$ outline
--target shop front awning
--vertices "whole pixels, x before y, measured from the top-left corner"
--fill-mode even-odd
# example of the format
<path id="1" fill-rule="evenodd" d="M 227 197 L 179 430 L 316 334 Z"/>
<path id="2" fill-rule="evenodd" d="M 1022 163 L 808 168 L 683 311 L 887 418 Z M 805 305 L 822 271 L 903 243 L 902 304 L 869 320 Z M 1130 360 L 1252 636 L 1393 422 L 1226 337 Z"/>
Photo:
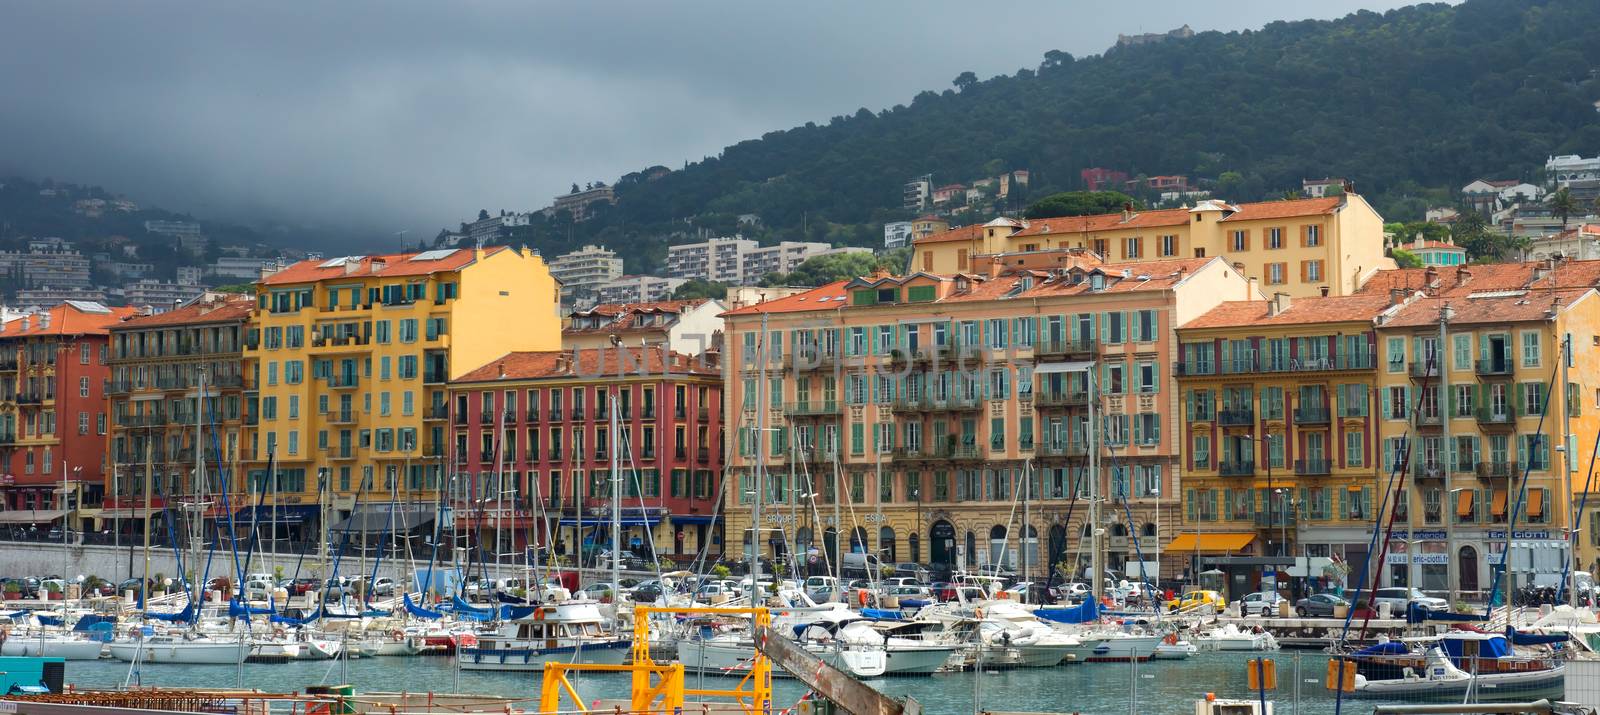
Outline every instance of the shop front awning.
<path id="1" fill-rule="evenodd" d="M 14 510 L 0 511 L 0 523 L 27 524 L 36 524 L 52 522 L 62 518 L 65 514 L 64 510 L 56 509 L 44 509 L 42 510 Z"/>
<path id="2" fill-rule="evenodd" d="M 397 533 L 409 532 L 425 524 L 431 523 L 435 519 L 436 513 L 432 507 L 414 509 L 396 508 L 391 511 L 387 506 L 378 508 L 364 508 L 330 527 L 334 533 L 355 532 L 380 533 L 386 531 Z"/>
<path id="3" fill-rule="evenodd" d="M 674 524 L 679 525 L 689 525 L 712 524 L 716 522 L 721 518 L 715 515 L 686 514 L 682 515 L 673 515 L 670 517 Z"/>
<path id="4" fill-rule="evenodd" d="M 623 516 L 619 522 L 621 526 L 653 526 L 660 522 L 661 518 L 657 516 L 642 517 L 638 516 Z M 610 519 L 585 519 L 580 523 L 584 528 L 609 527 L 612 523 Z M 581 525 L 577 518 L 562 518 L 559 526 L 568 527 L 575 527 Z"/>
<path id="5" fill-rule="evenodd" d="M 102 509 L 95 517 L 102 520 L 130 520 L 159 517 L 164 513 L 164 508 L 151 508 L 148 513 L 141 507 L 134 508 L 124 508 Z"/>
<path id="6" fill-rule="evenodd" d="M 318 507 L 314 505 L 255 505 L 239 509 L 234 515 L 235 526 L 247 527 L 253 522 L 259 525 L 298 525 L 313 518 L 317 513 Z"/>
<path id="7" fill-rule="evenodd" d="M 1182 533 L 1175 537 L 1164 549 L 1170 552 L 1229 553 L 1238 552 L 1250 544 L 1255 538 L 1255 533 L 1225 533 Z"/>

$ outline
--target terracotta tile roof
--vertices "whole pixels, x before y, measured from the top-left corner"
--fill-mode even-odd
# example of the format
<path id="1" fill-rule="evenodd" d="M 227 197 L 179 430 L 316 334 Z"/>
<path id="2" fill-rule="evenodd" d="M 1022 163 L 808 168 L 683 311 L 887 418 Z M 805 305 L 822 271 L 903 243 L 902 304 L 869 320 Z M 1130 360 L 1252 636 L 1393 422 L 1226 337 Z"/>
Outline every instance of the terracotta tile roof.
<path id="1" fill-rule="evenodd" d="M 844 288 L 850 280 L 840 280 L 800 293 L 731 310 L 721 314 L 727 316 L 832 310 L 844 307 L 846 298 Z"/>
<path id="2" fill-rule="evenodd" d="M 1440 308 L 1447 303 L 1455 311 L 1450 323 L 1456 325 L 1540 321 L 1548 319 L 1547 312 L 1554 304 L 1564 311 L 1595 291 L 1591 288 L 1566 288 L 1557 290 L 1480 291 L 1477 295 L 1472 294 L 1420 299 L 1413 302 L 1384 323 L 1384 327 L 1412 327 L 1438 324 Z"/>
<path id="3" fill-rule="evenodd" d="M 1236 205 L 1237 211 L 1224 218 L 1224 222 L 1256 220 L 1268 220 L 1317 215 L 1330 214 L 1341 205 L 1342 198 L 1338 197 L 1304 199 L 1243 203 Z"/>
<path id="4" fill-rule="evenodd" d="M 1178 328 L 1181 330 L 1229 327 L 1244 327 L 1256 325 L 1288 325 L 1345 322 L 1370 321 L 1392 305 L 1387 293 L 1363 295 L 1293 298 L 1288 308 L 1276 315 L 1270 315 L 1271 301 L 1265 300 L 1224 302 Z"/>
<path id="5" fill-rule="evenodd" d="M 979 240 L 982 236 L 984 226 L 975 224 L 957 228 L 915 239 L 914 243 L 919 245 L 931 243 L 936 243 Z"/>
<path id="6" fill-rule="evenodd" d="M 1539 261 L 1473 265 L 1435 269 L 1437 287 L 1428 287 L 1428 268 L 1399 269 L 1379 271 L 1358 289 L 1357 293 L 1385 293 L 1396 288 L 1428 291 L 1430 295 L 1446 297 L 1490 290 L 1511 290 L 1535 288 L 1575 288 L 1600 286 L 1600 260 L 1559 262 L 1553 271 L 1547 269 L 1547 262 Z M 1456 284 L 1463 268 L 1467 271 L 1468 279 L 1464 285 Z"/>
<path id="7" fill-rule="evenodd" d="M 77 301 L 70 301 L 53 307 L 41 313 L 30 314 L 24 318 L 0 324 L 0 339 L 56 335 L 106 335 L 110 327 L 138 314 L 140 309 L 133 307 L 109 307 Z M 45 313 L 49 316 L 48 321 L 42 320 Z"/>
<path id="8" fill-rule="evenodd" d="M 222 298 L 213 301 L 197 300 L 177 309 L 147 316 L 136 316 L 114 326 L 114 330 L 150 328 L 177 325 L 243 321 L 249 317 L 255 305 L 254 299 L 250 295 L 236 294 L 223 294 Z"/>
<path id="9" fill-rule="evenodd" d="M 258 282 L 263 285 L 279 285 L 305 283 L 337 278 L 418 276 L 459 269 L 474 262 L 476 252 L 472 249 L 457 249 L 446 254 L 442 251 L 347 257 L 354 267 L 330 264 L 341 259 L 327 259 L 300 261 Z M 484 248 L 486 256 L 508 249 L 502 247 Z"/>
<path id="10" fill-rule="evenodd" d="M 452 384 L 493 382 L 550 378 L 585 377 L 616 377 L 620 369 L 628 375 L 636 375 L 642 366 L 647 373 L 657 375 L 665 374 L 669 366 L 667 361 L 670 354 L 670 371 L 675 374 L 721 375 L 720 368 L 713 363 L 659 348 L 626 347 L 616 348 L 584 349 L 575 351 L 541 351 L 512 352 L 502 356 L 453 380 Z M 574 352 L 579 356 L 577 368 L 573 364 Z"/>
<path id="11" fill-rule="evenodd" d="M 625 313 L 646 312 L 676 312 L 680 313 L 703 304 L 709 300 L 705 298 L 696 299 L 676 300 L 636 303 L 601 303 L 587 309 L 573 311 L 571 316 L 617 316 Z"/>

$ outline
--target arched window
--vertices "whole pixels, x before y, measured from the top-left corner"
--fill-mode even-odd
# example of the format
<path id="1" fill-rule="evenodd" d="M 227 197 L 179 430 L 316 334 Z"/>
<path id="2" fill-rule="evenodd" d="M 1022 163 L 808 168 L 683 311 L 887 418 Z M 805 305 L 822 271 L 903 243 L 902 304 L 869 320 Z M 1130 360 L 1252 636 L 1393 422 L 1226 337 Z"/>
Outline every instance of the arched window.
<path id="1" fill-rule="evenodd" d="M 1113 536 L 1124 537 L 1128 535 L 1127 527 L 1121 523 L 1117 523 L 1112 525 L 1109 534 Z"/>
<path id="2" fill-rule="evenodd" d="M 839 562 L 838 536 L 836 530 L 831 527 L 825 530 L 824 537 L 824 550 L 829 560 L 829 563 L 836 566 Z"/>
<path id="3" fill-rule="evenodd" d="M 1024 531 L 1025 535 L 1020 551 L 1025 555 L 1026 562 L 1030 570 L 1037 572 L 1041 564 L 1038 546 L 1038 530 L 1032 525 L 1028 525 Z"/>
<path id="4" fill-rule="evenodd" d="M 898 561 L 896 547 L 896 537 L 894 529 L 888 526 L 884 526 L 880 528 L 878 546 L 880 559 L 885 563 L 893 563 Z"/>
<path id="5" fill-rule="evenodd" d="M 966 568 L 970 568 L 976 564 L 978 555 L 977 550 L 977 542 L 975 532 L 968 530 L 965 535 L 964 556 Z"/>
<path id="6" fill-rule="evenodd" d="M 908 542 L 910 553 L 910 560 L 914 563 L 922 564 L 921 547 L 921 539 L 919 534 L 913 532 L 908 537 Z"/>
<path id="7" fill-rule="evenodd" d="M 989 534 L 989 551 L 987 565 L 1005 565 L 1009 563 L 1010 555 L 1007 548 L 1008 544 L 1008 536 L 1006 527 L 997 524 L 991 527 Z"/>
<path id="8" fill-rule="evenodd" d="M 1143 525 L 1141 533 L 1146 537 L 1154 537 L 1158 536 L 1156 524 L 1147 522 Z"/>
<path id="9" fill-rule="evenodd" d="M 867 552 L 867 530 L 863 527 L 858 526 L 853 529 L 851 533 L 850 553 L 863 553 Z"/>

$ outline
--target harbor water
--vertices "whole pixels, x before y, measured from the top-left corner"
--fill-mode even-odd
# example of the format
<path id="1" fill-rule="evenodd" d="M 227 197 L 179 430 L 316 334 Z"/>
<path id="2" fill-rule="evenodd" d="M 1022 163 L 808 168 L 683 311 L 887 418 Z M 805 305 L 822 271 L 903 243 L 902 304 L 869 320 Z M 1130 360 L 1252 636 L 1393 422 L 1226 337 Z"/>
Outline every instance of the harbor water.
<path id="1" fill-rule="evenodd" d="M 916 678 L 885 678 L 866 681 L 886 694 L 915 697 L 928 715 L 967 715 L 984 710 L 1068 713 L 1134 713 L 1154 715 L 1187 715 L 1193 712 L 1193 702 L 1211 692 L 1222 698 L 1257 698 L 1247 685 L 1246 661 L 1256 653 L 1200 652 L 1186 660 L 1139 663 L 1095 663 L 977 673 L 959 672 Z M 523 706 L 533 708 L 543 674 L 458 671 L 449 657 L 369 658 L 341 661 L 301 661 L 278 665 L 244 665 L 242 684 L 236 666 L 142 665 L 136 680 L 146 686 L 226 688 L 240 686 L 274 692 L 304 691 L 307 686 L 348 682 L 362 691 L 460 692 L 530 700 Z M 1280 715 L 1317 715 L 1336 712 L 1334 698 L 1322 685 L 1327 659 L 1321 652 L 1281 652 L 1260 654 L 1273 659 L 1278 667 L 1277 690 L 1266 693 Z M 79 688 L 120 687 L 129 675 L 128 664 L 112 660 L 68 663 L 67 681 Z M 576 688 L 588 700 L 625 698 L 629 680 L 622 674 L 581 674 Z M 805 690 L 796 680 L 774 678 L 774 712 L 795 704 Z M 1369 713 L 1374 700 L 1345 700 L 1343 713 Z M 704 675 L 710 687 L 732 687 L 734 679 Z M 689 674 L 689 686 L 694 687 L 702 676 Z"/>

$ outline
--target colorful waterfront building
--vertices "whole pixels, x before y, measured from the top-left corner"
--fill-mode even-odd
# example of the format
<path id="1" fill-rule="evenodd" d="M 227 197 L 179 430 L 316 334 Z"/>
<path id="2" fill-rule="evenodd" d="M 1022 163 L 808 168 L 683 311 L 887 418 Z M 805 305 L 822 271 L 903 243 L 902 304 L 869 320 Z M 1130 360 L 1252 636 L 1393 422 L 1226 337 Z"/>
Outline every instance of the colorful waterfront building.
<path id="1" fill-rule="evenodd" d="M 1572 564 L 1568 543 L 1574 492 L 1581 494 L 1588 480 L 1600 418 L 1596 414 L 1600 369 L 1600 297 L 1592 287 L 1546 288 L 1535 285 L 1521 288 L 1488 288 L 1417 300 L 1378 324 L 1379 367 L 1376 405 L 1380 423 L 1380 481 L 1398 467 L 1409 443 L 1407 489 L 1401 491 L 1396 518 L 1407 538 L 1389 573 L 1390 581 L 1475 602 L 1486 597 L 1510 534 L 1512 585 L 1557 584 Z M 1593 565 L 1593 547 L 1584 540 L 1586 555 L 1579 564 Z"/>
<path id="2" fill-rule="evenodd" d="M 721 553 L 719 502 L 722 466 L 722 384 L 720 367 L 707 356 L 685 356 L 659 346 L 586 348 L 507 353 L 455 379 L 449 385 L 452 472 L 460 476 L 450 493 L 458 533 L 477 533 L 498 552 L 515 551 L 534 541 L 573 562 L 582 547 L 586 559 L 610 545 L 613 510 L 613 462 L 619 466 L 623 549 L 648 562 L 653 557 L 686 563 L 708 552 Z"/>
<path id="3" fill-rule="evenodd" d="M 1365 562 L 1380 494 L 1376 493 L 1378 421 L 1375 403 L 1377 369 L 1375 319 L 1398 312 L 1414 296 L 1381 294 L 1296 298 L 1279 292 L 1272 299 L 1223 303 L 1178 328 L 1181 357 L 1175 368 L 1183 402 L 1183 530 L 1167 548 L 1186 555 L 1190 574 L 1220 570 L 1232 599 L 1273 583 L 1288 591 L 1291 578 L 1320 580 L 1332 565 Z"/>
<path id="4" fill-rule="evenodd" d="M 727 314 L 726 402 L 730 447 L 725 508 L 728 537 L 751 549 L 754 500 L 761 498 L 760 551 L 767 556 L 802 555 L 805 569 L 837 562 L 840 550 L 874 555 L 884 562 L 928 562 L 952 569 L 1040 567 L 1089 553 L 1082 535 L 1102 528 L 1112 570 L 1153 576 L 1158 547 L 1178 530 L 1179 404 L 1172 380 L 1175 328 L 1229 298 L 1259 298 L 1260 293 L 1224 260 L 1211 258 L 1108 264 L 1083 251 L 1069 268 L 1008 270 L 992 261 L 984 274 L 881 273 L 731 310 Z M 1088 473 L 1090 399 L 1096 406 L 1098 475 Z M 1088 524 L 1090 494 L 1102 497 L 1101 524 Z M 1162 575 L 1173 579 L 1178 563 L 1171 560 Z"/>
<path id="5" fill-rule="evenodd" d="M 1221 256 L 1245 276 L 1259 279 L 1266 292 L 1286 292 L 1295 297 L 1352 294 L 1375 272 L 1395 265 L 1385 254 L 1382 218 L 1360 195 L 1347 192 L 1335 197 L 1232 204 L 1219 200 L 1203 200 L 1189 208 L 1125 211 L 1098 215 L 1026 219 L 998 218 L 986 224 L 963 227 L 913 240 L 913 269 L 939 274 L 978 271 L 997 253 L 1008 266 L 1018 260 L 1037 263 L 1029 254 L 1059 255 L 1070 249 L 1091 249 L 1106 262 L 1131 263 Z"/>
<path id="6" fill-rule="evenodd" d="M 49 309 L 0 324 L 0 508 L 0 526 L 45 529 L 67 516 L 73 529 L 83 529 L 84 507 L 97 507 L 101 501 L 107 468 L 105 391 L 108 380 L 108 328 L 139 312 L 134 308 L 110 308 L 94 302 L 68 301 Z"/>
<path id="7" fill-rule="evenodd" d="M 256 298 L 245 294 L 207 293 L 167 312 L 134 317 L 110 327 L 108 400 L 110 469 L 106 472 L 104 509 L 100 513 L 101 529 L 114 528 L 133 534 L 142 533 L 148 483 L 150 512 L 158 516 L 171 498 L 191 494 L 198 453 L 203 452 L 212 512 L 221 513 L 224 498 L 217 493 L 236 485 L 246 411 L 243 343 Z M 201 413 L 202 383 L 205 410 Z"/>
<path id="8" fill-rule="evenodd" d="M 248 393 L 241 461 L 249 492 L 286 505 L 315 505 L 324 493 L 335 510 L 348 516 L 357 500 L 378 510 L 393 502 L 407 504 L 408 514 L 397 520 L 401 532 L 434 520 L 434 502 L 449 464 L 447 381 L 510 351 L 559 349 L 558 286 L 538 254 L 500 246 L 301 261 L 255 283 L 256 308 L 249 325 L 244 352 Z M 388 518 L 351 521 L 355 528 L 390 529 Z"/>

